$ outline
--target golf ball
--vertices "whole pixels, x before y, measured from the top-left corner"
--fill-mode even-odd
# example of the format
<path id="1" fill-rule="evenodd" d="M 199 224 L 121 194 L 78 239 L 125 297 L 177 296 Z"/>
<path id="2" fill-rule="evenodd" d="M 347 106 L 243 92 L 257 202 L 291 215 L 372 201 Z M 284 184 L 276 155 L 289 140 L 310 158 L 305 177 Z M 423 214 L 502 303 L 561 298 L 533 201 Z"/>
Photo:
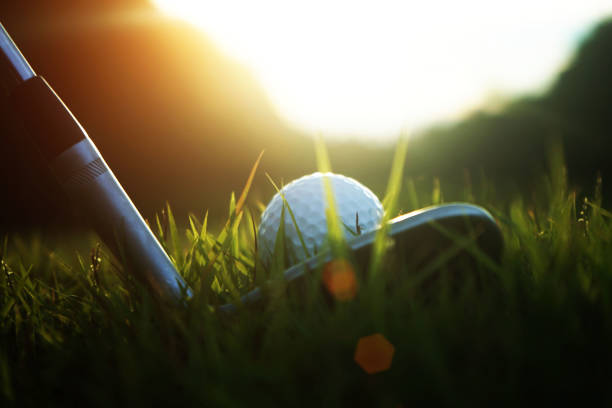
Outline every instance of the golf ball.
<path id="1" fill-rule="evenodd" d="M 288 261 L 293 264 L 305 259 L 308 255 L 313 255 L 326 247 L 328 234 L 326 214 L 327 202 L 325 192 L 324 176 L 330 180 L 335 199 L 336 209 L 347 239 L 378 227 L 383 215 L 383 206 L 374 193 L 356 180 L 339 174 L 317 172 L 292 181 L 275 194 L 263 213 L 258 232 L 260 248 L 259 253 L 264 264 L 268 263 L 274 251 L 277 234 L 282 220 L 284 227 L 286 252 Z M 300 240 L 293 220 L 287 208 L 283 210 L 284 198 L 294 216 L 295 221 L 304 241 L 304 245 Z M 308 252 L 303 251 L 305 246 Z"/>

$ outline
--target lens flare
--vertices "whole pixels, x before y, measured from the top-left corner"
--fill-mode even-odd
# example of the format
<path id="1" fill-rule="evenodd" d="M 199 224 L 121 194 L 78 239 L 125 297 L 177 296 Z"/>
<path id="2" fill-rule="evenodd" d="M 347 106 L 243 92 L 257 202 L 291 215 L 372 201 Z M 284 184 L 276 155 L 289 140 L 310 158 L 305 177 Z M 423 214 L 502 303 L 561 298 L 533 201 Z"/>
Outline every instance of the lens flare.
<path id="1" fill-rule="evenodd" d="M 353 266 L 347 260 L 341 259 L 336 259 L 327 263 L 324 268 L 322 277 L 324 285 L 328 291 L 336 300 L 345 301 L 353 299 L 356 295 L 358 288 L 357 282 Z"/>
<path id="2" fill-rule="evenodd" d="M 368 374 L 374 374 L 388 370 L 391 366 L 395 349 L 394 345 L 387 340 L 381 333 L 376 333 L 371 335 L 360 338 L 357 344 L 354 357 L 355 362 Z"/>

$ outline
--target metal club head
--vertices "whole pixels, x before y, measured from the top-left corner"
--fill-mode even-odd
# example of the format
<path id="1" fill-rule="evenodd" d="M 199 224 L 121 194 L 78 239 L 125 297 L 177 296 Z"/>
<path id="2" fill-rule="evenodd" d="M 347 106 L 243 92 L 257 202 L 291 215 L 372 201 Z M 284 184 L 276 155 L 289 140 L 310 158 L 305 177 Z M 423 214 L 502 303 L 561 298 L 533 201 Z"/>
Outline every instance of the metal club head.
<path id="1" fill-rule="evenodd" d="M 392 219 L 388 224 L 388 236 L 393 242 L 392 250 L 395 257 L 400 259 L 406 264 L 422 264 L 429 261 L 453 246 L 459 246 L 455 250 L 456 256 L 467 255 L 474 259 L 479 257 L 494 262 L 499 262 L 503 248 L 503 239 L 498 225 L 490 213 L 481 207 L 465 203 L 455 203 L 429 207 L 414 211 Z M 334 259 L 333 254 L 328 251 L 319 254 L 287 269 L 284 274 L 284 280 L 288 286 L 296 284 L 313 272 Z M 362 268 L 367 268 L 378 230 L 365 233 L 349 241 L 348 245 L 354 260 Z M 257 288 L 242 297 L 240 303 L 247 305 L 265 302 L 269 295 L 264 288 Z M 230 312 L 235 311 L 237 306 L 233 304 L 226 304 L 219 307 L 221 311 Z"/>

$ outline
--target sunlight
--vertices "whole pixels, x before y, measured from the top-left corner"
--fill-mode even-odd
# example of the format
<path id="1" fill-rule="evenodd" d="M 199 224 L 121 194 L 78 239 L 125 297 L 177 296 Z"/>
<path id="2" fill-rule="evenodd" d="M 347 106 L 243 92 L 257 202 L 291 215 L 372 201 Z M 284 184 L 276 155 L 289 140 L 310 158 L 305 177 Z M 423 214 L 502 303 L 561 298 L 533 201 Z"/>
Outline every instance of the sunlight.
<path id="1" fill-rule="evenodd" d="M 370 137 L 393 137 L 402 129 L 412 130 L 433 121 L 453 119 L 480 104 L 492 93 L 507 95 L 542 88 L 564 62 L 580 34 L 599 16 L 612 9 L 602 1 L 564 2 L 548 0 L 537 2 L 522 0 L 502 4 L 482 0 L 413 2 L 385 0 L 381 1 L 266 0 L 258 1 L 153 0 L 167 13 L 186 20 L 198 26 L 227 53 L 250 67 L 266 91 L 281 117 L 309 132 L 322 132 L 327 135 Z"/>

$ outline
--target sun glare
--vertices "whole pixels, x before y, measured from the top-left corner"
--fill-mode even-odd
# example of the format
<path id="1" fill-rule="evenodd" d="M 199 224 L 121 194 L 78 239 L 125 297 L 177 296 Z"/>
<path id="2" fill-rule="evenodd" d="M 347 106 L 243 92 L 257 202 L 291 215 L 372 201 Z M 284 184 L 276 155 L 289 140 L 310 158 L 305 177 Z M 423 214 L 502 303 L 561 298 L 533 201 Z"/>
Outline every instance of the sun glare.
<path id="1" fill-rule="evenodd" d="M 566 59 L 579 34 L 596 18 L 612 9 L 601 1 L 564 2 L 560 0 L 493 2 L 483 0 L 411 2 L 407 1 L 311 0 L 307 1 L 275 0 L 245 1 L 154 0 L 157 6 L 168 13 L 197 25 L 228 54 L 249 66 L 264 88 L 281 116 L 300 128 L 329 135 L 368 137 L 393 137 L 402 129 L 414 129 L 434 121 L 454 118 L 479 104 L 491 93 L 513 94 L 543 87 Z"/>

